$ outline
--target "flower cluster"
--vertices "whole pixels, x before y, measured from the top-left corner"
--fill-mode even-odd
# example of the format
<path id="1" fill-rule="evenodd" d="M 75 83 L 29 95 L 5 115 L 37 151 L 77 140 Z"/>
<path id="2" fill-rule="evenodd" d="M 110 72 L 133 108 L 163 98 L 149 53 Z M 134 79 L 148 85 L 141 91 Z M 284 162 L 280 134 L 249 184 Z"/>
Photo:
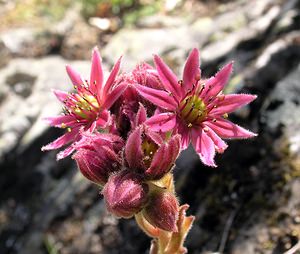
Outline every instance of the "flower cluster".
<path id="1" fill-rule="evenodd" d="M 89 81 L 84 79 L 70 66 L 65 67 L 76 91 L 70 93 L 55 90 L 54 94 L 64 105 L 64 115 L 45 118 L 50 125 L 68 130 L 65 134 L 41 149 L 49 150 L 67 147 L 58 154 L 56 159 L 61 159 L 72 154 L 82 174 L 88 179 L 101 187 L 108 211 L 118 217 L 127 218 L 135 216 L 138 224 L 148 235 L 158 240 L 153 241 L 152 254 L 155 248 L 170 250 L 185 252 L 182 244 L 194 218 L 185 216 L 188 205 L 180 206 L 175 194 L 172 169 L 179 154 L 191 143 L 204 165 L 216 167 L 214 159 L 216 153 L 223 153 L 227 146 L 223 139 L 234 138 L 247 138 L 255 136 L 255 134 L 229 121 L 228 114 L 254 100 L 257 96 L 246 94 L 232 94 L 226 95 L 222 93 L 232 71 L 232 63 L 228 64 L 213 77 L 206 79 L 201 78 L 199 52 L 196 48 L 192 50 L 185 64 L 182 79 L 178 79 L 175 75 L 159 56 L 154 56 L 155 68 L 145 63 L 141 63 L 131 72 L 119 74 L 121 58 L 116 63 L 106 81 L 104 79 L 100 54 L 95 47 L 92 56 L 92 63 Z"/>

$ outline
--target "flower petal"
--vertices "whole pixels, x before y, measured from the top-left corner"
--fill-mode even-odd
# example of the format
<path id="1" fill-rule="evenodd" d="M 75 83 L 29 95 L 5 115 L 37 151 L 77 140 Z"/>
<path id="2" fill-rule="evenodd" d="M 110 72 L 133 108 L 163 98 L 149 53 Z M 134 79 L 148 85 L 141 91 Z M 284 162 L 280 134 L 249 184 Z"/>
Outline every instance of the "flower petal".
<path id="1" fill-rule="evenodd" d="M 96 122 L 96 126 L 100 127 L 105 128 L 108 123 L 110 116 L 109 112 L 107 110 L 103 110 L 99 115 Z"/>
<path id="2" fill-rule="evenodd" d="M 92 92 L 96 94 L 100 94 L 101 92 L 103 80 L 103 72 L 100 53 L 99 52 L 97 48 L 98 47 L 95 47 L 92 54 L 92 63 L 90 77 L 90 88 Z"/>
<path id="3" fill-rule="evenodd" d="M 121 62 L 122 57 L 121 56 L 113 67 L 107 80 L 103 89 L 101 100 L 105 100 L 105 99 L 107 95 L 110 91 L 114 83 L 116 77 L 118 73 L 120 68 Z"/>
<path id="4" fill-rule="evenodd" d="M 222 115 L 226 113 L 230 113 L 243 106 L 246 105 L 258 97 L 256 95 L 244 94 L 230 94 L 228 95 L 224 95 L 224 97 L 220 97 L 223 99 L 219 100 L 217 97 L 217 107 L 212 109 L 210 112 L 210 114 L 215 115 Z"/>
<path id="5" fill-rule="evenodd" d="M 127 140 L 125 147 L 125 154 L 126 160 L 130 168 L 135 169 L 140 167 L 142 163 L 143 155 L 143 153 L 141 149 L 142 139 L 141 134 L 142 136 L 142 128 L 140 127 L 138 127 L 130 134 Z"/>
<path id="6" fill-rule="evenodd" d="M 148 127 L 146 127 L 144 131 L 145 131 L 145 135 L 149 137 L 153 142 L 160 146 L 162 144 L 163 144 L 164 141 L 161 134 L 157 132 L 153 131 Z"/>
<path id="7" fill-rule="evenodd" d="M 74 140 L 78 134 L 78 128 L 75 128 L 70 131 L 72 132 L 68 132 L 58 138 L 52 142 L 48 144 L 47 145 L 42 147 L 42 151 L 57 149 L 61 147 Z"/>
<path id="8" fill-rule="evenodd" d="M 167 90 L 172 93 L 172 94 L 178 102 L 179 101 L 180 101 L 182 94 L 181 89 L 183 89 L 179 86 L 177 77 L 176 76 L 171 70 L 163 61 L 159 56 L 155 55 L 154 57 L 154 61 L 160 78 L 162 82 L 166 89 Z"/>
<path id="9" fill-rule="evenodd" d="M 189 145 L 191 140 L 190 133 L 191 135 L 190 130 L 190 129 L 185 126 L 187 125 L 179 124 L 178 127 L 178 132 L 181 136 L 181 147 L 183 150 L 187 148 Z"/>
<path id="10" fill-rule="evenodd" d="M 194 48 L 189 55 L 184 68 L 183 77 L 183 86 L 185 93 L 192 89 L 193 85 L 200 77 L 201 72 L 200 69 L 199 50 L 195 48 Z"/>
<path id="11" fill-rule="evenodd" d="M 126 83 L 122 83 L 114 87 L 114 88 L 111 92 L 104 97 L 104 100 L 102 106 L 103 109 L 109 109 L 120 96 L 126 89 L 127 88 L 127 84 Z"/>
<path id="12" fill-rule="evenodd" d="M 162 90 L 159 90 L 136 84 L 138 85 L 135 86 L 140 95 L 142 96 L 154 104 L 164 109 L 170 110 L 174 110 L 177 108 L 177 104 L 175 100 L 166 92 Z"/>
<path id="13" fill-rule="evenodd" d="M 201 160 L 204 164 L 212 167 L 216 167 L 216 165 L 214 161 L 215 152 L 215 148 L 214 143 L 211 138 L 207 135 L 203 129 L 199 128 L 194 128 L 192 131 L 192 142 L 195 149 Z"/>
<path id="14" fill-rule="evenodd" d="M 140 103 L 139 109 L 136 115 L 135 121 L 135 125 L 136 127 L 145 122 L 147 118 L 147 115 L 145 107 L 144 108 L 143 104 Z"/>
<path id="15" fill-rule="evenodd" d="M 74 86 L 82 86 L 83 84 L 83 82 L 79 73 L 70 66 L 68 65 L 67 64 L 66 69 L 67 73 L 71 80 Z"/>
<path id="16" fill-rule="evenodd" d="M 223 90 L 224 87 L 227 83 L 231 74 L 233 65 L 233 62 L 231 62 L 226 65 L 213 77 L 209 79 L 205 82 L 205 88 L 203 92 L 203 93 L 205 97 L 205 102 L 206 102 L 212 97 L 216 96 L 219 92 Z"/>
<path id="17" fill-rule="evenodd" d="M 64 103 L 66 99 L 68 99 L 69 94 L 67 92 L 59 90 L 53 89 L 52 90 L 52 91 L 57 98 L 60 102 Z"/>
<path id="18" fill-rule="evenodd" d="M 159 149 L 156 152 L 152 160 L 150 167 L 145 171 L 145 175 L 150 179 L 153 180 L 157 180 L 164 176 L 166 173 L 170 171 L 180 151 L 180 135 L 176 135 L 171 138 L 169 142 L 161 145 Z"/>
<path id="19" fill-rule="evenodd" d="M 209 136 L 213 142 L 215 146 L 215 148 L 218 153 L 222 153 L 227 149 L 228 145 L 215 133 L 212 129 L 207 126 L 204 127 L 207 132 L 205 133 Z"/>
<path id="20" fill-rule="evenodd" d="M 57 154 L 56 159 L 57 161 L 63 159 L 68 156 L 74 151 L 75 151 L 75 148 L 72 146 L 67 147 L 65 150 L 62 151 Z"/>
<path id="21" fill-rule="evenodd" d="M 77 123 L 76 118 L 74 116 L 70 115 L 59 115 L 61 116 L 50 117 L 46 117 L 42 119 L 45 121 L 51 126 L 62 128 L 70 127 L 71 126 L 75 123 Z"/>
<path id="22" fill-rule="evenodd" d="M 222 138 L 229 138 L 227 139 L 235 138 L 233 139 L 242 138 L 248 138 L 253 137 L 258 135 L 237 125 L 225 119 L 221 118 L 217 118 L 215 123 L 209 120 L 210 121 L 205 121 L 204 124 L 211 128 L 216 134 Z"/>
<path id="23" fill-rule="evenodd" d="M 155 115 L 148 119 L 145 123 L 148 127 L 149 126 L 152 131 L 159 131 L 166 132 L 171 130 L 175 127 L 176 123 L 176 116 L 172 113 L 164 113 L 156 115 Z"/>

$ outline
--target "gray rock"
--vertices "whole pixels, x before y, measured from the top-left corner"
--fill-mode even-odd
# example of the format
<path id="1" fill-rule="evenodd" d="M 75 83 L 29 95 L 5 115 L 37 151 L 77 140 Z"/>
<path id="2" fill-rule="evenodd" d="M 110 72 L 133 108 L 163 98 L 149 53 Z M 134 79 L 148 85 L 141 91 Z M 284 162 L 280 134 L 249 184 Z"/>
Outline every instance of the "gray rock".
<path id="1" fill-rule="evenodd" d="M 156 15 L 147 16 L 142 18 L 137 21 L 137 26 L 141 28 L 158 28 L 175 27 L 184 26 L 187 22 L 189 20 L 184 19 L 181 17 L 173 17 L 160 14 L 156 14 Z"/>
<path id="2" fill-rule="evenodd" d="M 0 36 L 0 40 L 2 41 L 5 46 L 13 56 L 24 57 L 33 57 L 42 56 L 47 54 L 51 51 L 53 47 L 56 47 L 60 40 L 56 34 L 50 33 L 47 29 L 27 28 L 19 28 L 15 29 L 12 29 L 2 33 Z"/>
<path id="3" fill-rule="evenodd" d="M 99 30 L 94 27 L 92 27 L 86 23 L 81 18 L 75 22 L 70 30 L 68 30 L 63 39 L 62 43 L 61 52 L 62 56 L 68 59 L 90 59 L 90 53 L 93 48 L 98 45 L 99 41 Z"/>
<path id="4" fill-rule="evenodd" d="M 189 49 L 198 45 L 194 40 L 187 26 L 183 26 L 178 28 L 154 29 L 131 29 L 125 28 L 121 30 L 115 35 L 112 38 L 109 44 L 102 51 L 104 57 L 112 64 L 119 56 L 124 55 L 124 61 L 127 65 L 123 67 L 127 70 L 135 66 L 138 62 L 151 60 L 154 53 L 162 55 L 179 47 L 183 49 Z"/>
<path id="5" fill-rule="evenodd" d="M 265 114 L 266 121 L 268 128 L 271 132 L 275 132 L 280 129 L 283 133 L 283 137 L 288 142 L 289 152 L 293 155 L 300 157 L 300 147 L 299 143 L 300 137 L 300 85 L 299 81 L 300 79 L 300 64 L 297 69 L 294 71 L 286 78 L 277 84 L 276 88 L 272 93 L 266 105 L 267 110 Z"/>
<path id="6" fill-rule="evenodd" d="M 3 68 L 9 61 L 11 57 L 11 55 L 8 48 L 7 48 L 3 42 L 4 41 L 0 41 L 0 53 L 1 57 L 0 62 L 0 68 Z M 0 96 L 1 98 L 1 94 Z"/>

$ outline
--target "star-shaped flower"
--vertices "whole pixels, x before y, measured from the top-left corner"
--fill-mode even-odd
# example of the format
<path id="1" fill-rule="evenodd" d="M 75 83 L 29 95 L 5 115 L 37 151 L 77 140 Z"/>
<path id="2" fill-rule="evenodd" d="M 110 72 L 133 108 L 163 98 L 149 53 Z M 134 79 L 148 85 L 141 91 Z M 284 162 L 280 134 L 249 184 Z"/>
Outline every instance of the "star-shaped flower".
<path id="1" fill-rule="evenodd" d="M 164 110 L 164 112 L 155 115 L 146 121 L 146 124 L 152 128 L 152 130 L 166 132 L 171 130 L 175 133 L 179 133 L 182 137 L 181 141 L 182 149 L 186 149 L 190 142 L 191 142 L 203 163 L 209 166 L 215 167 L 214 157 L 216 152 L 221 153 L 227 148 L 227 144 L 221 139 L 244 138 L 248 138 L 257 135 L 233 123 L 226 119 L 229 113 L 230 113 L 254 100 L 257 96 L 248 94 L 234 94 L 224 95 L 222 91 L 227 82 L 232 71 L 232 63 L 228 64 L 219 71 L 215 76 L 205 80 L 201 80 L 199 53 L 198 49 L 193 49 L 188 58 L 183 71 L 183 80 L 178 80 L 175 75 L 159 56 L 155 55 L 154 60 L 159 76 L 164 86 L 165 90 L 159 90 L 139 85 L 136 86 L 139 93 L 147 99 Z"/>
<path id="2" fill-rule="evenodd" d="M 74 86 L 76 92 L 70 93 L 58 90 L 54 90 L 54 93 L 59 100 L 64 104 L 64 114 L 59 116 L 49 117 L 45 119 L 51 126 L 66 129 L 67 133 L 42 148 L 43 151 L 57 149 L 69 144 L 72 144 L 57 155 L 57 160 L 64 158 L 72 153 L 75 149 L 72 143 L 81 139 L 81 131 L 93 131 L 96 127 L 105 128 L 109 121 L 110 115 L 108 110 L 118 98 L 126 88 L 126 83 L 115 84 L 115 80 L 120 68 L 121 57 L 114 66 L 105 84 L 103 82 L 103 72 L 100 54 L 97 48 L 94 48 L 92 55 L 92 64 L 89 82 L 82 79 L 79 73 L 75 71 L 72 67 L 66 65 L 66 70 Z"/>

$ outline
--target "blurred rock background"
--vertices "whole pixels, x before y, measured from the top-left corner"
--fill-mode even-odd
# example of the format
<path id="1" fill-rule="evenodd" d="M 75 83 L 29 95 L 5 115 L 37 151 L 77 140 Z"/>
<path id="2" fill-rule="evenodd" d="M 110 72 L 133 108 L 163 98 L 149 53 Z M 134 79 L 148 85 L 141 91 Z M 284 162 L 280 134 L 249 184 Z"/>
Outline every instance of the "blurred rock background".
<path id="1" fill-rule="evenodd" d="M 229 116 L 232 120 L 258 133 L 258 137 L 252 140 L 229 141 L 230 146 L 224 154 L 217 157 L 218 169 L 211 169 L 202 165 L 192 150 L 188 150 L 179 158 L 175 169 L 177 192 L 182 204 L 187 202 L 191 206 L 189 212 L 196 215 L 196 221 L 186 242 L 190 253 L 277 254 L 283 253 L 300 241 L 300 0 L 294 0 L 161 0 L 157 1 L 147 0 L 72 0 L 0 0 L 0 215 L 0 254 L 103 254 L 147 253 L 151 241 L 136 226 L 134 220 L 118 220 L 107 213 L 98 189 L 82 177 L 71 160 L 55 161 L 55 152 L 42 153 L 39 148 L 52 140 L 60 134 L 60 130 L 47 128 L 40 117 L 59 114 L 61 107 L 51 92 L 52 87 L 67 90 L 72 89 L 64 68 L 66 62 L 88 76 L 91 49 L 98 44 L 108 70 L 120 54 L 124 55 L 123 70 L 129 70 L 139 61 L 151 61 L 152 53 L 160 54 L 179 74 L 190 49 L 196 47 L 201 49 L 203 75 L 209 77 L 228 61 L 235 60 L 235 70 L 226 92 L 245 92 L 257 94 L 258 98 L 254 103 Z"/>

